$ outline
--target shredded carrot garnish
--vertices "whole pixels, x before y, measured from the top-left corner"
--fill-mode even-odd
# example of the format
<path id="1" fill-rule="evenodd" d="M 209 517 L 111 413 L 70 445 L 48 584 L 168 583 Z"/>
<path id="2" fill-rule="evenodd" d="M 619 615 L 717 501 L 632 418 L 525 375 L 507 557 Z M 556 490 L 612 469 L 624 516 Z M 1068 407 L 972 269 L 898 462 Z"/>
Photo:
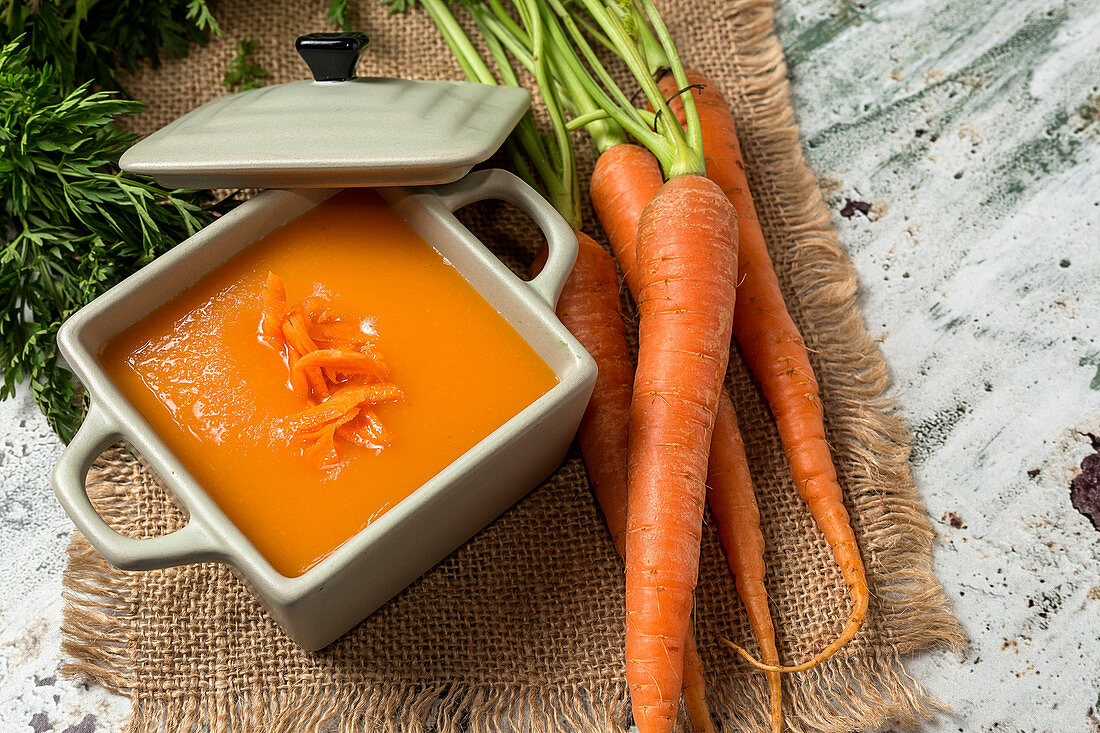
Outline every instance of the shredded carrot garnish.
<path id="1" fill-rule="evenodd" d="M 287 346 L 286 349 L 289 372 L 289 378 L 293 391 L 301 397 L 308 399 L 310 395 L 310 390 L 308 381 L 303 371 L 294 368 L 300 356 L 297 350 L 291 346 Z"/>
<path id="2" fill-rule="evenodd" d="M 339 456 L 336 450 L 334 438 L 336 428 L 335 424 L 329 424 L 319 431 L 318 438 L 306 447 L 303 451 L 303 456 L 312 462 L 319 468 L 339 463 Z"/>
<path id="3" fill-rule="evenodd" d="M 286 295 L 284 286 L 280 278 L 273 273 L 268 272 L 260 328 L 260 336 L 266 343 L 274 348 L 281 348 L 282 334 L 281 325 L 286 314 Z"/>
<path id="4" fill-rule="evenodd" d="M 337 321 L 328 323 L 316 322 L 308 324 L 308 332 L 311 338 L 316 342 L 328 345 L 345 344 L 358 351 L 378 349 L 378 337 L 374 334 L 364 332 L 358 325 L 346 322 Z"/>
<path id="5" fill-rule="evenodd" d="M 389 431 L 382 424 L 376 413 L 368 408 L 363 408 L 355 420 L 338 428 L 335 434 L 340 438 L 356 444 L 377 449 L 383 448 L 389 445 L 391 440 Z"/>
<path id="6" fill-rule="evenodd" d="M 337 420 L 353 407 L 398 401 L 404 397 L 402 391 L 390 383 L 377 383 L 369 385 L 355 385 L 342 388 L 325 401 L 307 408 L 288 420 L 287 427 L 293 432 L 313 432 L 326 424 Z"/>
<path id="7" fill-rule="evenodd" d="M 302 314 L 293 310 L 283 322 L 282 329 L 288 345 L 295 349 L 304 357 L 317 349 L 315 342 L 309 337 Z M 320 367 L 311 367 L 304 370 L 305 377 L 308 384 L 310 393 L 317 399 L 326 399 L 330 393 Z"/>
<path id="8" fill-rule="evenodd" d="M 290 441 L 303 444 L 302 456 L 320 469 L 339 465 L 337 440 L 378 450 L 390 444 L 391 436 L 371 407 L 378 404 L 403 400 L 403 392 L 389 381 L 389 371 L 378 350 L 379 338 L 355 323 L 341 319 L 330 301 L 320 296 L 309 296 L 288 309 L 283 282 L 273 273 L 269 273 L 264 294 L 260 330 L 261 339 L 286 357 L 290 389 L 314 404 L 283 421 Z"/>
<path id="9" fill-rule="evenodd" d="M 319 349 L 304 356 L 294 365 L 293 369 L 303 370 L 313 367 L 322 367 L 326 375 L 337 373 L 345 380 L 353 376 L 362 376 L 382 380 L 388 378 L 388 372 L 380 357 L 375 353 L 363 353 L 338 349 Z M 336 381 L 334 377 L 329 377 L 332 381 Z"/>
<path id="10" fill-rule="evenodd" d="M 333 312 L 331 304 L 328 300 L 320 296 L 310 296 L 298 302 L 291 310 L 292 313 L 297 313 L 301 314 L 306 322 L 319 323 L 329 323 L 337 320 Z"/>
<path id="11" fill-rule="evenodd" d="M 291 441 L 297 441 L 312 442 L 323 438 L 326 430 L 330 427 L 335 430 L 354 420 L 358 417 L 360 411 L 359 407 L 353 407 L 340 416 L 328 422 L 323 423 L 318 429 L 312 432 L 295 432 L 291 437 Z"/>

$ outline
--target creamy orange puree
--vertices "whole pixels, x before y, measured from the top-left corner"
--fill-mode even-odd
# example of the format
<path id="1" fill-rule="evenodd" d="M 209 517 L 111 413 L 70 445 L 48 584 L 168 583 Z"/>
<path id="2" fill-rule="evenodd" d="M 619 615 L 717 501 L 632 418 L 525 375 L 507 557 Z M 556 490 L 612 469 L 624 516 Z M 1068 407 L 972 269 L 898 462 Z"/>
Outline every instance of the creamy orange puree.
<path id="1" fill-rule="evenodd" d="M 100 356 L 111 377 L 206 491 L 280 574 L 293 577 L 302 574 L 556 384 L 555 374 L 502 316 L 469 283 L 372 190 L 347 189 L 258 241 L 164 306 L 110 341 Z M 270 270 L 283 279 L 290 304 L 320 293 L 345 317 L 356 319 L 378 334 L 379 350 L 405 400 L 373 407 L 393 442 L 380 451 L 340 442 L 338 470 L 322 469 L 302 457 L 302 445 L 289 444 L 277 424 L 314 403 L 292 392 L 282 356 L 258 337 L 266 276 Z"/>

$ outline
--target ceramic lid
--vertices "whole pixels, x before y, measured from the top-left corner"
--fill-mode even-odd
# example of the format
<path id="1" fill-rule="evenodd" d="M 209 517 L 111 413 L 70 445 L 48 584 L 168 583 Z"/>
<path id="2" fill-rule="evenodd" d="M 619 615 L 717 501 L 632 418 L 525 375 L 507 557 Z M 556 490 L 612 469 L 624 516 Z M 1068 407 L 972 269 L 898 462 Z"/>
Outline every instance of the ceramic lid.
<path id="1" fill-rule="evenodd" d="M 296 45 L 315 78 L 226 95 L 194 110 L 134 145 L 120 158 L 121 169 L 153 176 L 162 186 L 184 188 L 301 188 L 440 184 L 460 179 L 476 164 L 489 158 L 501 145 L 530 104 L 530 94 L 524 89 L 460 82 L 354 77 L 355 64 L 368 39 L 361 33 L 318 33 L 299 38 Z"/>

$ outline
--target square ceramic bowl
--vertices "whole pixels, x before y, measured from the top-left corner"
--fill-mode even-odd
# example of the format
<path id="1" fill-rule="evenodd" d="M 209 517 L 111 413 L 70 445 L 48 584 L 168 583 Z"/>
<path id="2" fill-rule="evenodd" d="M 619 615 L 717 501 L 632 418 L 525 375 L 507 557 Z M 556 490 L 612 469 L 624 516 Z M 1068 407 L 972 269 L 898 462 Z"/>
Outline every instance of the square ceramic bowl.
<path id="1" fill-rule="evenodd" d="M 235 209 L 83 308 L 62 326 L 58 338 L 61 352 L 90 394 L 91 406 L 84 423 L 55 468 L 53 482 L 58 499 L 93 546 L 114 566 L 133 571 L 200 562 L 222 562 L 232 565 L 290 637 L 307 650 L 322 648 L 346 632 L 472 536 L 559 467 L 576 431 L 595 382 L 596 364 L 554 315 L 554 305 L 574 261 L 578 244 L 570 228 L 545 200 L 517 177 L 502 170 L 485 170 L 443 186 L 378 189 L 390 204 L 480 292 L 516 329 L 557 374 L 558 384 L 308 571 L 295 579 L 280 575 L 218 507 L 108 376 L 98 357 L 107 341 L 168 301 L 247 246 L 336 193 L 338 189 L 268 190 Z M 108 446 L 121 439 L 126 441 L 154 467 L 190 519 L 182 529 L 161 537 L 138 540 L 117 533 L 95 512 L 84 486 L 91 463 Z M 536 221 L 549 243 L 549 258 L 543 271 L 528 283 L 516 277 L 453 216 L 454 210 L 483 199 L 500 199 L 516 205 Z"/>

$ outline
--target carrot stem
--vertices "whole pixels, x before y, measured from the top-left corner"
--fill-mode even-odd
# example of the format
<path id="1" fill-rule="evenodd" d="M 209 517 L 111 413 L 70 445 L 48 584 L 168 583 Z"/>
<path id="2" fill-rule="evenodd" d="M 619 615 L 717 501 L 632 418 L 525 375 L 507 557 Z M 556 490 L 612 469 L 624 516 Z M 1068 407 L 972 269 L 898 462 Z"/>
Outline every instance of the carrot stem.
<path id="1" fill-rule="evenodd" d="M 680 89 L 688 88 L 689 83 L 685 69 L 679 58 L 667 27 L 651 0 L 635 0 L 640 3 L 651 23 L 664 53 L 664 58 Z M 687 147 L 699 153 L 699 159 L 691 161 L 693 167 L 688 171 L 705 175 L 705 168 L 702 158 L 703 145 L 700 120 L 692 97 L 689 95 L 682 101 L 684 110 L 686 139 Z M 668 103 L 660 89 L 655 87 L 655 96 L 649 97 L 653 108 L 669 116 L 671 122 L 673 115 Z"/>
<path id="2" fill-rule="evenodd" d="M 619 125 L 653 151 L 658 158 L 671 164 L 676 154 L 676 147 L 662 135 L 648 127 L 644 119 L 606 69 L 577 26 L 569 12 L 558 0 L 548 0 L 548 4 L 556 15 L 558 22 L 550 25 L 554 42 L 553 47 L 577 83 L 587 92 L 598 107 L 606 111 Z M 588 73 L 570 45 L 571 40 L 600 81 L 598 82 Z M 565 32 L 570 36 L 567 40 Z"/>
<path id="3" fill-rule="evenodd" d="M 419 0 L 441 32 L 444 38 L 466 75 L 473 80 L 481 83 L 495 85 L 496 81 L 488 67 L 442 0 Z"/>

